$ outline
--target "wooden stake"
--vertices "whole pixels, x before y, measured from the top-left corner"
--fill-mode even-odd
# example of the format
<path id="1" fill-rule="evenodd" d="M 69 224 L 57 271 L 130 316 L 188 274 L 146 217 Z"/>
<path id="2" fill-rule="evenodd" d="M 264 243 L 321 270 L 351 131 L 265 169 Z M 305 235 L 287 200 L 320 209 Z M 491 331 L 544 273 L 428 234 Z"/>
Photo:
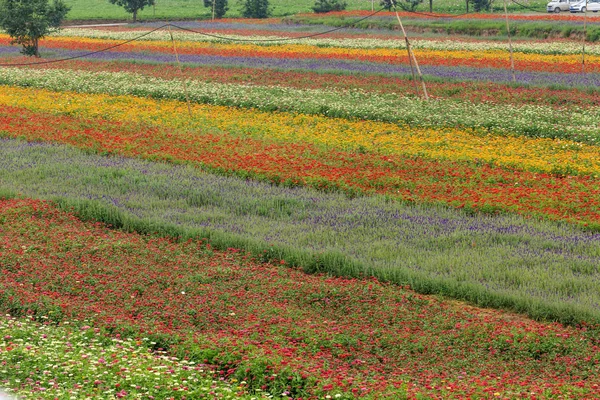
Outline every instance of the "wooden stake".
<path id="1" fill-rule="evenodd" d="M 396 16 L 401 28 L 406 43 L 409 60 L 410 61 L 414 62 L 414 64 L 421 82 L 424 98 L 426 100 L 430 99 L 429 98 L 426 87 L 419 65 L 412 49 L 407 35 L 403 25 L 396 7 L 396 1 L 392 0 L 393 2 L 395 12 Z M 416 83 L 416 78 L 413 71 L 413 79 Z M 411 65 L 411 71 L 412 69 L 412 63 Z"/>
<path id="2" fill-rule="evenodd" d="M 182 78 L 182 82 L 186 99 L 186 100 L 188 111 L 190 117 L 191 119 L 192 115 L 189 96 L 188 93 L 187 86 L 179 58 L 175 43 L 174 38 L 172 34 L 171 26 L 169 23 L 168 27 L 170 36 L 172 41 L 173 47 L 177 62 L 179 71 Z"/>
<path id="3" fill-rule="evenodd" d="M 215 14 L 216 0 L 213 0 L 212 15 L 212 20 L 214 23 L 215 18 Z"/>
<path id="4" fill-rule="evenodd" d="M 507 9 L 506 0 L 503 1 L 504 6 L 506 25 L 507 33 L 509 44 L 510 55 L 511 67 L 512 78 L 513 82 L 516 82 L 515 70 L 512 43 L 512 39 L 511 39 L 509 23 Z"/>
<path id="5" fill-rule="evenodd" d="M 584 24 L 583 28 L 582 45 L 582 59 L 581 63 L 582 69 L 582 74 L 585 74 L 585 49 L 586 35 L 587 15 L 588 1 L 586 0 L 586 11 L 584 14 Z"/>

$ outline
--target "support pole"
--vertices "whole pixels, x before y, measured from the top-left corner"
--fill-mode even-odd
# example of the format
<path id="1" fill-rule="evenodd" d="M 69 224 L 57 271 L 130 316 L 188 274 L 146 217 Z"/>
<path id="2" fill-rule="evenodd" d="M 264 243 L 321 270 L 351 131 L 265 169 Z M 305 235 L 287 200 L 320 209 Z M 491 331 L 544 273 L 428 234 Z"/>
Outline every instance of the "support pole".
<path id="1" fill-rule="evenodd" d="M 187 85 L 183 73 L 177 50 L 176 47 L 170 24 L 168 26 L 169 32 L 173 46 L 173 48 L 176 58 L 178 66 L 179 71 L 182 78 L 182 83 L 184 90 L 188 111 L 190 117 L 191 119 L 192 115 L 189 96 L 188 94 Z"/>
<path id="2" fill-rule="evenodd" d="M 212 19 L 213 23 L 215 19 L 215 12 L 216 4 L 216 0 L 213 0 L 212 15 Z"/>
<path id="3" fill-rule="evenodd" d="M 392 0 L 396 16 L 401 28 L 406 44 L 408 56 L 411 63 L 411 71 L 412 69 L 412 64 L 414 61 L 415 68 L 418 74 L 422 87 L 424 99 L 428 100 L 429 98 L 424 80 L 419 66 L 417 60 L 411 47 L 410 42 L 407 35 L 403 25 L 396 7 L 396 1 Z M 416 78 L 413 70 L 413 79 L 416 83 Z"/>
<path id="4" fill-rule="evenodd" d="M 510 57 L 511 67 L 512 78 L 513 82 L 516 82 L 514 60 L 512 42 L 510 31 L 508 16 L 506 0 L 503 1 L 505 14 L 506 27 L 509 44 Z"/>

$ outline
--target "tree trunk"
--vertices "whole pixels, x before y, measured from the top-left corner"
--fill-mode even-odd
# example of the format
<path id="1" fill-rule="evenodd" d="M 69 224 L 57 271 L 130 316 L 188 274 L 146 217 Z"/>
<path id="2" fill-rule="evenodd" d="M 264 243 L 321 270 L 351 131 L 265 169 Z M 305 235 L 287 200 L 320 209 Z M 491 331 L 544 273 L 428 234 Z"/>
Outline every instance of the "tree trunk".
<path id="1" fill-rule="evenodd" d="M 432 1 L 434 0 L 429 0 L 429 12 L 431 13 L 433 12 L 432 7 Z"/>
<path id="2" fill-rule="evenodd" d="M 38 38 L 34 38 L 34 45 L 35 57 L 40 58 L 39 51 L 39 40 Z"/>
<path id="3" fill-rule="evenodd" d="M 133 23 L 136 23 L 137 21 L 137 14 L 138 10 L 136 9 L 134 10 L 133 11 Z"/>
<path id="4" fill-rule="evenodd" d="M 466 0 L 466 13 L 469 13 L 469 0 Z"/>

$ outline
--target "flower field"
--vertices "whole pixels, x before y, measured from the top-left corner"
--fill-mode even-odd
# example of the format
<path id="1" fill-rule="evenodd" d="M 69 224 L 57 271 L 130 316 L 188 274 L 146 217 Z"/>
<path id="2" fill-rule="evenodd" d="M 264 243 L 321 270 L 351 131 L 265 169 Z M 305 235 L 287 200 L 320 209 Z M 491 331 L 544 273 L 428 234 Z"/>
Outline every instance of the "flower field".
<path id="1" fill-rule="evenodd" d="M 42 398 L 83 398 L 104 393 L 111 398 L 504 398 L 600 398 L 598 340 L 600 333 L 600 44 L 586 45 L 585 73 L 581 72 L 581 42 L 519 40 L 514 43 L 516 82 L 512 83 L 508 46 L 496 40 L 419 37 L 412 41 L 431 99 L 424 99 L 412 79 L 404 41 L 394 32 L 354 29 L 304 39 L 302 28 L 314 33 L 316 27 L 225 20 L 218 23 L 186 22 L 173 29 L 174 43 L 165 29 L 137 38 L 157 26 L 66 29 L 42 41 L 42 64 L 23 57 L 5 34 L 0 36 L 0 310 L 10 316 L 0 321 L 0 387 Z M 53 371 L 38 366 L 57 364 Z M 182 65 L 175 63 L 174 45 Z"/>
<path id="2" fill-rule="evenodd" d="M 305 274 L 284 265 L 260 264 L 233 250 L 221 252 L 200 241 L 178 242 L 117 232 L 97 223 L 84 223 L 46 203 L 28 200 L 5 200 L 0 203 L 2 211 L 3 275 L 3 305 L 16 313 L 44 314 L 54 321 L 94 319 L 96 328 L 117 332 L 125 339 L 135 338 L 165 348 L 190 364 L 207 363 L 220 366 L 220 374 L 263 390 L 296 398 L 316 395 L 336 397 L 414 397 L 417 393 L 444 398 L 463 398 L 471 396 L 510 397 L 599 396 L 598 376 L 593 372 L 600 360 L 595 340 L 584 331 L 531 321 L 421 296 L 397 286 L 368 281 Z M 149 383 L 125 386 L 128 377 L 135 378 L 135 364 L 128 359 L 144 355 L 133 339 L 117 350 L 106 349 L 105 362 L 95 354 L 97 369 L 124 367 L 110 385 L 133 395 Z M 23 335 L 24 344 L 6 335 L 0 345 L 2 358 L 9 356 L 12 363 L 29 361 L 28 354 L 39 352 L 39 329 L 33 338 Z M 34 383 L 22 381 L 22 387 L 51 389 L 55 394 L 78 393 L 78 387 L 64 385 L 54 372 Z M 195 396 L 184 387 L 173 394 Z M 175 382 L 161 382 L 157 385 L 182 386 Z M 104 379 L 94 385 L 108 389 Z M 61 341 L 45 338 L 58 347 Z M 184 368 L 184 379 L 193 385 Z M 93 340 L 94 334 L 85 336 L 86 341 Z M 148 368 L 161 372 L 158 365 Z"/>

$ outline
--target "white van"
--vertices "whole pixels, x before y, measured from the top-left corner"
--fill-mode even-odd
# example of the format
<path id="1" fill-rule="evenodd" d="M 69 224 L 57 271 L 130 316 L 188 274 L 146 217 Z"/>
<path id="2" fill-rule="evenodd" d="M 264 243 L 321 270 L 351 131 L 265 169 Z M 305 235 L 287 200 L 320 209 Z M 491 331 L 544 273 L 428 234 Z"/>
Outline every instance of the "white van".
<path id="1" fill-rule="evenodd" d="M 562 11 L 569 11 L 570 9 L 570 4 L 569 0 L 552 0 L 554 1 L 550 1 L 547 5 L 547 11 L 550 12 L 555 13 L 559 13 Z"/>

